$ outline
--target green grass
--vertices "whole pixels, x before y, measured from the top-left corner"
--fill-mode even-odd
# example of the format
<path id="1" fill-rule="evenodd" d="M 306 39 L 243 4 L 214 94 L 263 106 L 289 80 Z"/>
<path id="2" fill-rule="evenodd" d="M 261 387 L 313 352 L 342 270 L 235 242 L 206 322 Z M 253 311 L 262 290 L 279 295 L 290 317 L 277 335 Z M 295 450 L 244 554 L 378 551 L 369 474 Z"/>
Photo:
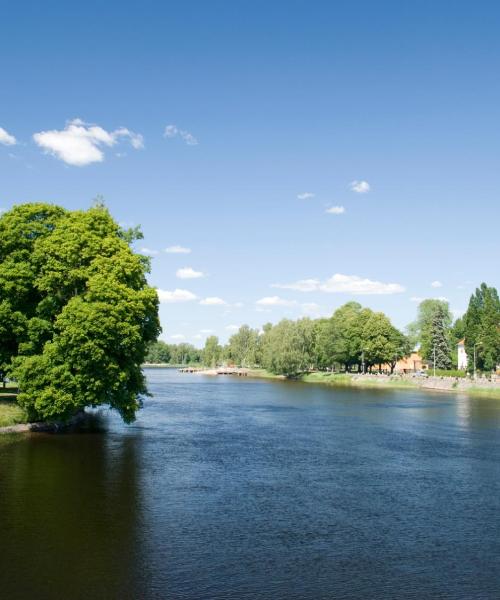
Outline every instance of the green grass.
<path id="1" fill-rule="evenodd" d="M 441 377 L 466 378 L 466 372 L 461 370 L 452 370 L 436 369 L 435 373 L 437 377 Z M 429 376 L 433 376 L 433 371 L 432 366 L 427 372 Z"/>
<path id="2" fill-rule="evenodd" d="M 14 402 L 8 402 L 0 400 L 0 427 L 4 427 L 8 426 L 27 422 L 27 416 L 24 410 Z"/>
<path id="3" fill-rule="evenodd" d="M 393 388 L 412 388 L 417 386 L 413 381 L 397 378 L 393 379 L 383 378 L 355 378 L 354 374 L 317 372 L 303 375 L 301 380 L 307 383 L 317 383 L 335 386 L 344 386 L 370 388 L 390 387 Z"/>

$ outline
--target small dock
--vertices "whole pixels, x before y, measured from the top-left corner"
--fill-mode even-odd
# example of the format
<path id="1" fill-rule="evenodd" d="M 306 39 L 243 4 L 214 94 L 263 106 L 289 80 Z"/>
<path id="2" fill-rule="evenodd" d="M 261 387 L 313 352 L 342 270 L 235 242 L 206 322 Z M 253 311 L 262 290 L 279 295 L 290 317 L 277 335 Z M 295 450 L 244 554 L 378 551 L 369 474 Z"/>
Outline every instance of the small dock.
<path id="1" fill-rule="evenodd" d="M 178 369 L 178 372 L 183 373 L 188 373 L 213 376 L 216 375 L 229 375 L 242 377 L 243 376 L 248 376 L 248 369 L 241 368 L 237 367 L 218 367 L 207 369 L 196 367 L 183 367 Z"/>

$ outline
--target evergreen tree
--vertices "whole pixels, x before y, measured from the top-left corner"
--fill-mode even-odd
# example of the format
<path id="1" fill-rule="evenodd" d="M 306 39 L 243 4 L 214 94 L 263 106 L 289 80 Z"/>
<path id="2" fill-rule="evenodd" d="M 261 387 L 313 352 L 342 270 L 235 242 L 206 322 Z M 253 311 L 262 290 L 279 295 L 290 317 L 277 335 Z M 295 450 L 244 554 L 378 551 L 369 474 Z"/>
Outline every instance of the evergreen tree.
<path id="1" fill-rule="evenodd" d="M 430 331 L 430 341 L 432 345 L 432 361 L 436 368 L 446 370 L 452 367 L 450 340 L 447 315 L 445 308 L 440 306 L 435 310 L 431 324 Z"/>
<path id="2" fill-rule="evenodd" d="M 467 311 L 463 318 L 465 329 L 465 348 L 469 357 L 474 357 L 474 350 L 476 354 L 476 365 L 479 370 L 493 371 L 500 362 L 500 301 L 497 290 L 482 283 L 471 297 Z M 471 373 L 474 368 L 473 359 L 469 359 L 469 369 Z"/>

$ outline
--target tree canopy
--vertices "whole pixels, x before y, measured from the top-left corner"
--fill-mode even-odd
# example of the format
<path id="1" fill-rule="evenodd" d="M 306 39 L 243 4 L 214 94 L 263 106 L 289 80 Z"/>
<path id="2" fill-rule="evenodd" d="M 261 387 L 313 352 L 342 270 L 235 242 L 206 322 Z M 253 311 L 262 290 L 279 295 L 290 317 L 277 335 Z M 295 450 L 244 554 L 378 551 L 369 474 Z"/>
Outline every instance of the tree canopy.
<path id="1" fill-rule="evenodd" d="M 8 374 L 18 381 L 20 392 L 18 400 L 32 419 L 67 419 L 84 407 L 106 404 L 117 410 L 125 421 L 133 420 L 142 395 L 147 392 L 141 369 L 149 342 L 155 340 L 160 330 L 158 315 L 158 299 L 156 291 L 147 285 L 145 274 L 149 271 L 149 260 L 133 252 L 129 244 L 141 234 L 122 230 L 103 205 L 98 205 L 86 211 L 70 211 L 49 204 L 33 203 L 15 207 L 0 217 L 0 333 L 3 341 L 0 353 L 0 375 Z"/>
<path id="2" fill-rule="evenodd" d="M 469 303 L 468 308 L 463 318 L 465 335 L 465 346 L 467 354 L 471 357 L 476 353 L 476 365 L 478 369 L 486 371 L 494 370 L 500 362 L 500 300 L 497 290 L 493 287 L 489 287 L 483 282 L 471 297 Z M 474 369 L 473 361 L 469 360 L 469 369 Z"/>

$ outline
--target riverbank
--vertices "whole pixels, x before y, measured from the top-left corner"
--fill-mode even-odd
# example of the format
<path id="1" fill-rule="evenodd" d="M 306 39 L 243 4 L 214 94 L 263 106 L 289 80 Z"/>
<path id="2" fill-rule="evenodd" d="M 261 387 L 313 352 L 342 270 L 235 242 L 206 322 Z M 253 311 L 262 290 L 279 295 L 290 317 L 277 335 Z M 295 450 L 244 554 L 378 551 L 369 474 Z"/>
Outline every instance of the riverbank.
<path id="1" fill-rule="evenodd" d="M 462 379 L 447 377 L 417 377 L 409 375 L 377 375 L 339 374 L 318 372 L 298 376 L 295 380 L 299 382 L 339 387 L 378 388 L 406 389 L 410 388 L 452 393 L 462 392 L 471 395 L 500 399 L 500 382 L 491 382 L 487 380 L 479 379 L 475 381 L 467 379 Z M 275 375 L 262 369 L 254 369 L 249 371 L 249 376 L 260 378 L 282 380 L 286 378 L 281 375 Z"/>
<path id="2" fill-rule="evenodd" d="M 27 416 L 24 410 L 13 401 L 5 401 L 0 399 L 0 431 L 6 427 L 17 426 L 21 424 L 25 424 L 27 420 Z"/>
<path id="3" fill-rule="evenodd" d="M 92 415 L 82 410 L 66 422 L 28 422 L 26 413 L 23 409 L 13 402 L 6 403 L 0 401 L 0 434 L 37 432 L 44 433 L 54 433 L 70 429 L 81 426 L 84 421 L 92 419 Z"/>

